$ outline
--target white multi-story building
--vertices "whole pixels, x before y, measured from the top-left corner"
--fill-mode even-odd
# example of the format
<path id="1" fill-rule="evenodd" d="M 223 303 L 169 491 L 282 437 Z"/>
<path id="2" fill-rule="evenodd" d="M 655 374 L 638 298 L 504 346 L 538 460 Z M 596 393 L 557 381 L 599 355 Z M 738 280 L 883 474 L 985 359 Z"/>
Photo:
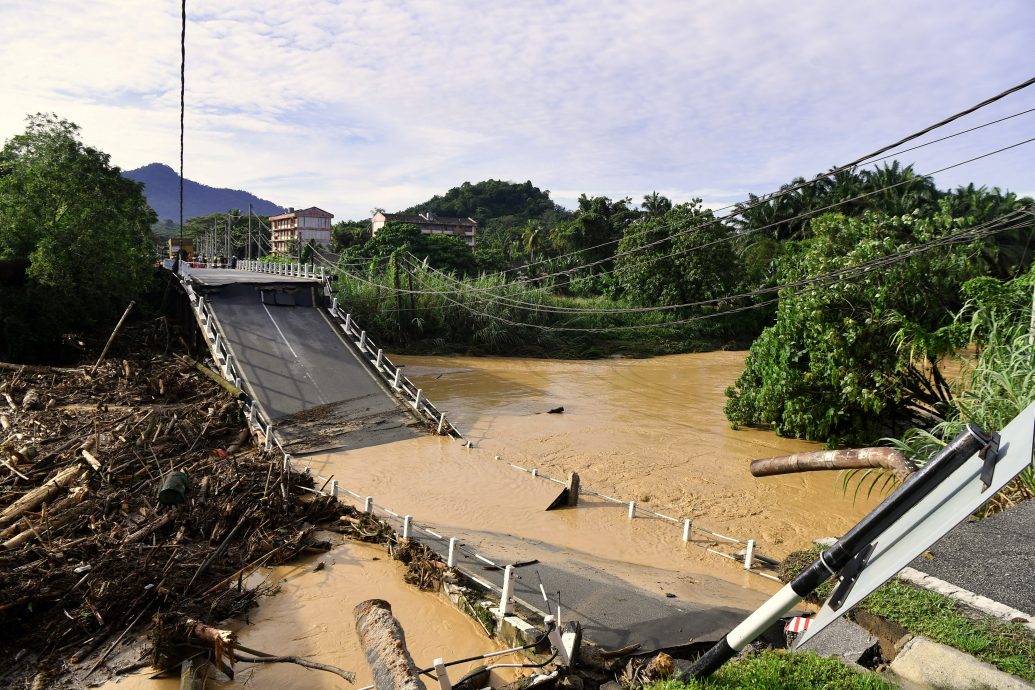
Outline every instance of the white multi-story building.
<path id="1" fill-rule="evenodd" d="M 291 209 L 289 212 L 269 217 L 272 234 L 272 246 L 274 254 L 285 255 L 290 252 L 292 240 L 296 242 L 296 248 L 301 247 L 311 240 L 325 247 L 329 247 L 331 243 L 331 222 L 334 215 L 317 207 L 311 207 L 306 209 L 298 210 Z"/>

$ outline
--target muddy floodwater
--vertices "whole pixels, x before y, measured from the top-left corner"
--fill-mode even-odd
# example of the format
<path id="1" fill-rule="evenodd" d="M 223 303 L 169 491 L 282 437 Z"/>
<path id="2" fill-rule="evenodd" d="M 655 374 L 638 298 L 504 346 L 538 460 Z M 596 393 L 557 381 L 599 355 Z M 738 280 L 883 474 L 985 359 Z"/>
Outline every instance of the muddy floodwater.
<path id="1" fill-rule="evenodd" d="M 577 470 L 586 488 L 678 518 L 688 518 L 711 530 L 756 542 L 761 553 L 779 558 L 819 537 L 842 534 L 878 501 L 841 495 L 834 472 L 755 479 L 747 470 L 751 459 L 819 449 L 817 444 L 781 438 L 766 430 L 732 430 L 723 415 L 724 391 L 743 369 L 744 352 L 714 352 L 632 360 L 562 361 L 503 358 L 398 357 L 407 374 L 475 445 L 471 450 L 452 440 L 435 437 L 305 458 L 316 473 L 335 476 L 346 487 L 393 510 L 466 535 L 475 526 L 482 537 L 502 542 L 524 539 L 526 546 L 513 545 L 515 557 L 526 555 L 529 540 L 543 548 L 536 558 L 590 557 L 605 560 L 610 571 L 641 565 L 665 568 L 686 580 L 682 595 L 700 602 L 719 592 L 710 578 L 717 578 L 759 591 L 771 591 L 772 583 L 743 572 L 736 564 L 681 543 L 679 526 L 656 519 L 627 520 L 625 507 L 590 498 L 580 510 L 543 512 L 558 487 L 513 469 L 511 464 L 559 478 Z M 733 603 L 752 605 L 750 596 Z M 562 405 L 564 414 L 546 414 Z M 638 580 L 632 567 L 627 579 Z"/>
<path id="2" fill-rule="evenodd" d="M 418 668 L 430 667 L 437 656 L 452 659 L 480 655 L 500 648 L 486 637 L 482 627 L 436 594 L 422 592 L 403 582 L 403 565 L 390 560 L 382 547 L 347 541 L 330 534 L 330 539 L 342 542 L 325 555 L 305 559 L 297 564 L 261 570 L 252 578 L 265 578 L 281 587 L 279 593 L 263 600 L 249 615 L 249 625 L 242 621 L 229 626 L 237 630 L 241 644 L 268 653 L 299 656 L 356 672 L 357 679 L 351 687 L 338 676 L 289 664 L 258 666 L 238 665 L 236 682 L 209 681 L 206 688 L 274 688 L 285 690 L 360 688 L 373 683 L 354 628 L 353 606 L 369 598 L 388 599 L 405 633 L 408 648 Z M 148 680 L 151 670 L 103 685 L 104 690 L 177 690 L 179 679 Z M 504 683 L 516 677 L 513 668 L 493 671 L 493 683 Z M 479 664 L 471 663 L 449 669 L 454 682 Z M 509 654 L 495 662 L 520 663 L 520 659 Z"/>

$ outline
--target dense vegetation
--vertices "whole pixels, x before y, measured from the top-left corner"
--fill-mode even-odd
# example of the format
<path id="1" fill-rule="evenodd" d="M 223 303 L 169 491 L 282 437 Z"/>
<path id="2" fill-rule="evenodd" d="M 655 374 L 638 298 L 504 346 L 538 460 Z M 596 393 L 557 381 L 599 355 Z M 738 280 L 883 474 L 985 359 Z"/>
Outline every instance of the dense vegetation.
<path id="1" fill-rule="evenodd" d="M 808 180 L 798 177 L 767 198 L 751 197 L 730 215 L 718 218 L 697 200 L 679 205 L 654 192 L 640 202 L 582 195 L 574 212 L 562 212 L 535 186 L 493 181 L 463 185 L 408 210 L 475 217 L 480 223 L 477 250 L 469 257 L 462 247 L 425 247 L 413 230 L 396 230 L 382 241 L 354 241 L 348 250 L 338 294 L 390 344 L 420 349 L 565 356 L 595 356 L 616 352 L 645 354 L 753 344 L 745 373 L 729 392 L 728 416 L 735 425 L 772 425 L 779 433 L 837 443 L 871 442 L 911 426 L 929 429 L 944 420 L 953 395 L 937 364 L 960 344 L 960 331 L 950 328 L 966 299 L 962 286 L 974 278 L 1009 279 L 1032 264 L 1031 222 L 1020 216 L 1004 232 L 987 224 L 1032 202 L 1001 191 L 971 185 L 951 191 L 937 190 L 932 180 L 894 162 L 868 170 L 842 171 Z"/>
<path id="2" fill-rule="evenodd" d="M 38 114 L 29 118 L 26 131 L 8 140 L 0 156 L 0 356 L 23 361 L 52 357 L 64 334 L 86 332 L 98 323 L 112 320 L 151 283 L 155 255 L 150 229 L 157 218 L 143 196 L 141 185 L 123 177 L 105 153 L 81 143 L 77 125 L 52 115 Z"/>

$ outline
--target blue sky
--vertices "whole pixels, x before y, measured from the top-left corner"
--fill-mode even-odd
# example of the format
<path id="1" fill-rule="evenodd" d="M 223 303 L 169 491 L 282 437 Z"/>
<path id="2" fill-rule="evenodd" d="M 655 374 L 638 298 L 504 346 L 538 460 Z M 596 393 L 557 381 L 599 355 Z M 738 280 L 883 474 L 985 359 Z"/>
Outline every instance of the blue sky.
<path id="1" fill-rule="evenodd" d="M 1028 0 L 816 2 L 770 0 L 707 2 L 526 1 L 509 3 L 419 0 L 195 2 L 188 1 L 186 176 L 209 185 L 242 188 L 286 206 L 321 206 L 341 218 L 364 218 L 372 208 L 401 209 L 466 181 L 487 179 L 530 180 L 569 207 L 581 192 L 639 199 L 654 189 L 680 202 L 699 195 L 714 207 L 772 190 L 798 175 L 808 176 L 846 162 L 1035 75 L 1035 3 Z M 110 153 L 114 163 L 128 169 L 158 160 L 176 166 L 178 155 L 179 3 L 174 0 L 5 0 L 0 32 L 0 139 L 20 132 L 28 113 L 50 110 L 83 126 L 83 140 Z M 907 155 L 920 171 L 933 170 L 1035 136 L 1034 113 Z M 940 187 L 972 182 L 1035 194 L 1035 143 L 937 176 Z M 943 130 L 949 132 L 1035 107 L 1034 86 Z"/>

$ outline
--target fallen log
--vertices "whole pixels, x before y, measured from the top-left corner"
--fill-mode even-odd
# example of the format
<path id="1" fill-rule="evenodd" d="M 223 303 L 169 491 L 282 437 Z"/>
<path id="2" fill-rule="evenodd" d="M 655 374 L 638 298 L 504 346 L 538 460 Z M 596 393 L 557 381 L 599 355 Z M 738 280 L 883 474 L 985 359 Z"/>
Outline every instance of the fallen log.
<path id="1" fill-rule="evenodd" d="M 0 516 L 0 526 L 6 525 L 34 509 L 60 492 L 79 477 L 82 471 L 80 465 L 76 463 L 65 468 L 42 485 L 28 492 L 2 512 Z"/>
<path id="2" fill-rule="evenodd" d="M 361 602 L 354 608 L 353 613 L 356 620 L 356 629 L 373 676 L 374 684 L 377 690 L 424 690 L 424 684 L 420 681 L 418 671 L 406 647 L 403 630 L 392 614 L 390 604 L 386 601 L 378 599 L 372 599 Z"/>
<path id="3" fill-rule="evenodd" d="M 750 466 L 751 474 L 756 477 L 811 471 L 882 468 L 891 471 L 901 481 L 911 475 L 916 469 L 899 450 L 887 447 L 870 447 L 872 448 L 850 449 L 799 453 L 786 456 L 754 460 Z"/>
<path id="4" fill-rule="evenodd" d="M 218 384 L 231 395 L 234 399 L 245 399 L 247 394 L 214 370 L 190 357 L 180 355 L 176 355 L 177 358 L 183 361 Z"/>

